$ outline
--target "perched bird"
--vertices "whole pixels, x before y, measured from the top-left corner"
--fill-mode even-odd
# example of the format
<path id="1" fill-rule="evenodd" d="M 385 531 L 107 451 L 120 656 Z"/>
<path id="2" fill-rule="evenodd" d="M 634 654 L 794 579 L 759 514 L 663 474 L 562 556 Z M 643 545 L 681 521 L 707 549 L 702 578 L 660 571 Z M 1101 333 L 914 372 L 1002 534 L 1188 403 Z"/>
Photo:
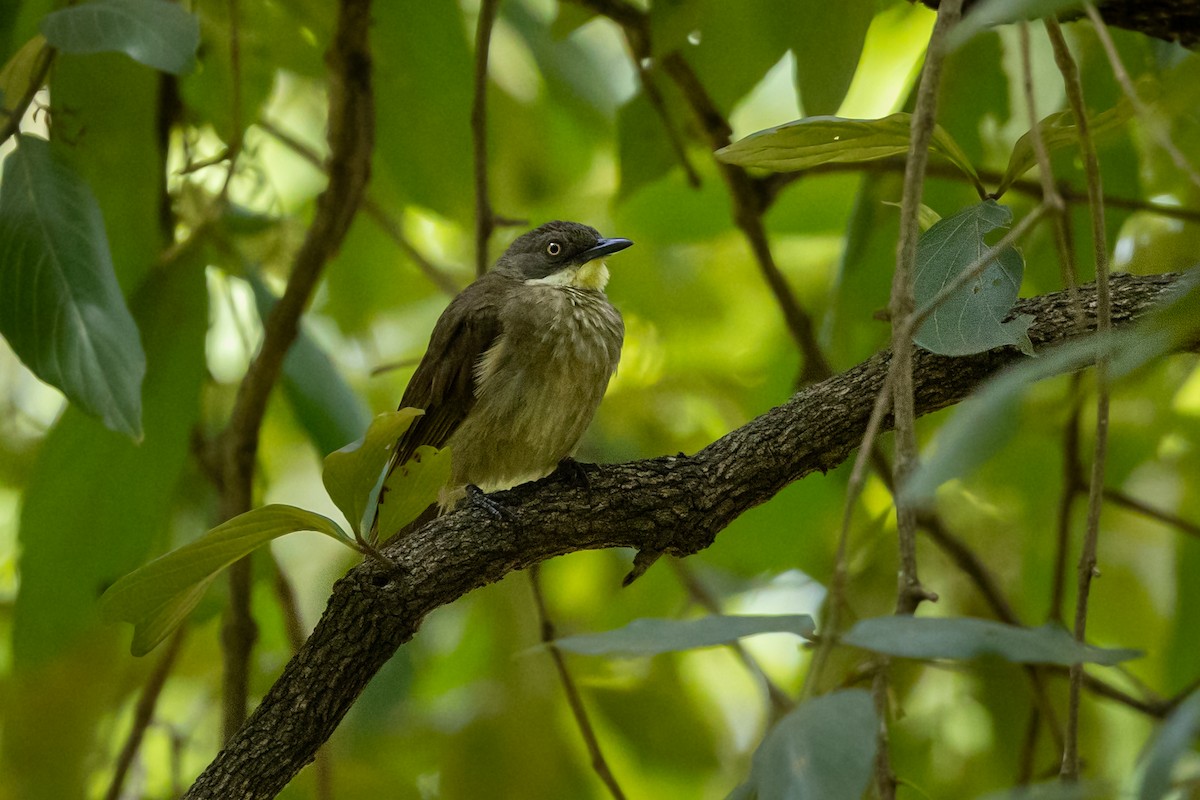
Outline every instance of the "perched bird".
<path id="1" fill-rule="evenodd" d="M 592 226 L 555 220 L 518 237 L 490 270 L 455 297 L 436 323 L 426 352 L 409 383 L 400 405 L 425 409 L 398 442 L 392 465 L 405 463 L 420 445 L 450 448 L 451 476 L 438 501 L 443 510 L 452 507 L 471 487 L 490 492 L 547 476 L 572 452 L 592 418 L 617 367 L 624 337 L 623 318 L 603 293 L 609 277 L 604 258 L 633 244 L 626 238 L 603 238 Z"/>

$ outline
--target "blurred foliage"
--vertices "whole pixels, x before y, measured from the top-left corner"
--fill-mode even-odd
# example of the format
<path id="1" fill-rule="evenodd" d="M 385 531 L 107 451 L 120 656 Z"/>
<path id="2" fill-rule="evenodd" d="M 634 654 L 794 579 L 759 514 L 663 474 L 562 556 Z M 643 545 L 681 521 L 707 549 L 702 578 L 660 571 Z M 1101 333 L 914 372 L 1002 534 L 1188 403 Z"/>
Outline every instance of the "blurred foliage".
<path id="1" fill-rule="evenodd" d="M 335 4 L 313 0 L 190 1 L 201 34 L 194 70 L 168 77 L 122 54 L 60 53 L 21 130 L 44 138 L 96 196 L 119 284 L 145 347 L 141 443 L 111 432 L 35 379 L 4 344 L 0 366 L 0 799 L 103 797 L 141 690 L 163 653 L 129 658 L 129 628 L 101 625 L 95 601 L 119 577 L 218 522 L 205 442 L 222 428 L 262 328 L 259 314 L 281 290 L 323 180 L 327 50 Z M 902 1 L 647 0 L 653 51 L 637 64 L 618 27 L 567 2 L 504 0 L 491 42 L 487 131 L 492 206 L 507 219 L 488 245 L 492 259 L 528 224 L 575 218 L 638 243 L 613 261 L 609 294 L 628 321 L 623 364 L 577 456 L 602 463 L 696 450 L 789 397 L 801 358 L 734 218 L 720 166 L 662 61 L 681 54 L 739 139 L 807 113 L 877 119 L 912 109 L 913 87 L 934 14 Z M 303 341 L 270 404 L 261 437 L 256 500 L 337 515 L 321 488 L 321 458 L 361 433 L 369 415 L 393 409 L 448 297 L 428 270 L 461 287 L 472 275 L 471 81 L 477 0 L 374 4 L 372 32 L 378 135 L 369 196 L 380 214 L 360 213 L 306 315 Z M 527 577 L 515 574 L 436 612 L 367 689 L 326 747 L 335 798 L 604 798 L 541 640 Z M 1143 650 L 1144 657 L 1093 673 L 1138 698 L 1177 697 L 1200 677 L 1200 375 L 1194 355 L 1151 360 L 1114 387 L 1107 486 L 1185 524 L 1168 524 L 1128 504 L 1106 503 L 1088 633 L 1095 646 Z M 625 660 L 567 655 L 611 767 L 631 797 L 718 798 L 773 785 L 761 772 L 821 744 L 846 701 L 872 727 L 861 692 L 801 708 L 757 751 L 774 718 L 760 679 L 727 647 Z M 1200 59 L 1176 46 L 1113 30 L 1123 61 L 1158 117 L 1132 120 L 1093 29 L 1067 25 L 1091 114 L 1124 123 L 1100 142 L 1109 248 L 1119 269 L 1149 274 L 1190 268 L 1200 247 L 1200 192 L 1148 133 L 1159 124 L 1194 165 L 1200 160 Z M 849 368 L 887 344 L 886 309 L 897 240 L 900 175 L 888 159 L 799 173 L 764 215 L 774 256 L 836 370 Z M 1021 622 L 1035 627 L 1058 615 L 1051 606 L 1065 434 L 1077 408 L 1084 468 L 1091 450 L 1093 378 L 1044 380 L 986 424 L 1009 432 L 982 466 L 941 488 L 936 505 L 944 523 L 990 569 Z M 1034 700 L 1024 668 L 990 657 L 945 668 L 897 659 L 891 697 L 891 754 L 903 796 L 977 797 L 1031 778 L 1053 777 L 1062 756 L 1045 724 L 1027 739 Z M 818 614 L 833 568 L 848 472 L 847 466 L 799 482 L 734 522 L 712 547 L 681 566 L 727 614 Z M 175 797 L 219 749 L 223 582 L 218 580 L 194 613 L 122 797 Z M 1015 28 L 981 29 L 948 57 L 937 121 L 990 191 L 999 187 L 1018 141 L 1028 130 Z M 661 563 L 626 591 L 619 588 L 631 554 L 601 551 L 556 559 L 541 570 L 548 604 L 562 636 L 614 630 L 640 618 L 695 618 L 706 610 L 673 564 Z M 1080 729 L 1087 774 L 1110 793 L 1159 787 L 1198 775 L 1194 700 L 1160 736 L 1146 783 L 1138 760 L 1158 721 L 1123 704 L 1087 694 Z M 311 628 L 353 554 L 322 537 L 301 534 L 276 541 L 255 568 L 254 612 L 260 629 L 250 690 L 261 697 L 292 653 L 276 570 L 294 589 L 301 628 Z M 889 494 L 872 478 L 854 515 L 848 552 L 849 610 L 841 625 L 891 613 L 897 554 Z M 921 579 L 941 597 L 924 616 L 995 618 L 973 579 L 928 538 L 920 540 Z M 794 635 L 749 638 L 741 646 L 781 690 L 798 698 L 812 654 Z M 1081 281 L 1093 272 L 1081 160 L 1065 140 L 1053 153 L 1054 175 L 1074 194 L 1068 218 Z M 1022 241 L 1024 297 L 1061 289 L 1064 280 L 1049 225 Z M 56 2 L 10 0 L 0 6 L 0 64 L 18 57 Z M 922 202 L 945 219 L 980 199 L 960 169 L 931 173 Z M 1034 28 L 1033 76 L 1041 117 L 1064 111 L 1063 87 L 1044 37 Z M 861 681 L 870 653 L 836 647 L 820 692 Z M 1019 220 L 1041 200 L 1034 171 L 1016 179 L 1002 201 Z M 1066 555 L 1069 599 L 1086 503 L 1077 498 L 1065 512 L 1074 537 Z M 322 797 L 313 767 L 290 784 L 283 797 Z M 949 410 L 919 421 L 921 443 L 936 447 Z M 1045 681 L 1059 718 L 1065 713 L 1066 680 Z M 226 187 L 227 147 L 241 148 Z M 5 83 L 1 100 L 9 109 L 21 93 Z M 111 11 L 141 0 L 104 0 Z"/>

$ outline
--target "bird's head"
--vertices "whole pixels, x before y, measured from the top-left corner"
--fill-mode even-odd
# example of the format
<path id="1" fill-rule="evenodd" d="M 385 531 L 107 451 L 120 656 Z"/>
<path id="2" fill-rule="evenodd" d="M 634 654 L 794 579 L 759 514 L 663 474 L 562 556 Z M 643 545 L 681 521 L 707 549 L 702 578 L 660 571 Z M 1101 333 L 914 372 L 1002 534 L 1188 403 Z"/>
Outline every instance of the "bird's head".
<path id="1" fill-rule="evenodd" d="M 608 279 L 608 271 L 603 259 L 607 255 L 629 247 L 633 242 L 622 238 L 604 238 L 592 227 L 576 222 L 554 221 L 545 224 L 517 238 L 497 262 L 496 269 L 513 275 L 528 284 L 566 286 L 603 291 Z"/>

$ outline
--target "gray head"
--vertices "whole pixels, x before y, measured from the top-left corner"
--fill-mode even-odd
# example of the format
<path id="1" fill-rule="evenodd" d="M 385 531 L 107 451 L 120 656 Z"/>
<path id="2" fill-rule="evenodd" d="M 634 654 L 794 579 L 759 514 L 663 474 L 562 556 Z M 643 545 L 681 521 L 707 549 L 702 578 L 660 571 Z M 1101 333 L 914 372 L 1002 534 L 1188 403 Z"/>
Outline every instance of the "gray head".
<path id="1" fill-rule="evenodd" d="M 606 256 L 629 247 L 632 243 L 629 239 L 601 237 L 597 230 L 584 224 L 564 221 L 552 221 L 518 237 L 509 247 L 497 263 L 495 269 L 509 273 L 530 283 L 539 283 L 597 289 L 603 289 L 608 273 L 601 260 Z"/>

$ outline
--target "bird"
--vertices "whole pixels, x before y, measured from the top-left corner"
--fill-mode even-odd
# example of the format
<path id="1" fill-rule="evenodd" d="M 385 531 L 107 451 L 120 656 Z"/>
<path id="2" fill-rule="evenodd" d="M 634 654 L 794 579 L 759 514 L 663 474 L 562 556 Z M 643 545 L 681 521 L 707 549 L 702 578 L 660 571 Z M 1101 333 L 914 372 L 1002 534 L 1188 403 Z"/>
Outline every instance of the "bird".
<path id="1" fill-rule="evenodd" d="M 593 417 L 618 366 L 624 337 L 624 319 L 604 294 L 609 276 L 605 258 L 634 244 L 627 238 L 603 238 L 593 226 L 560 220 L 546 223 L 516 238 L 492 268 L 455 296 L 434 326 L 427 349 L 404 392 L 399 406 L 424 409 L 397 442 L 389 470 L 409 460 L 421 445 L 450 448 L 450 479 L 439 495 L 438 505 L 443 512 L 454 508 L 467 495 L 481 500 L 494 514 L 497 508 L 483 495 L 547 476 L 570 457 Z"/>

